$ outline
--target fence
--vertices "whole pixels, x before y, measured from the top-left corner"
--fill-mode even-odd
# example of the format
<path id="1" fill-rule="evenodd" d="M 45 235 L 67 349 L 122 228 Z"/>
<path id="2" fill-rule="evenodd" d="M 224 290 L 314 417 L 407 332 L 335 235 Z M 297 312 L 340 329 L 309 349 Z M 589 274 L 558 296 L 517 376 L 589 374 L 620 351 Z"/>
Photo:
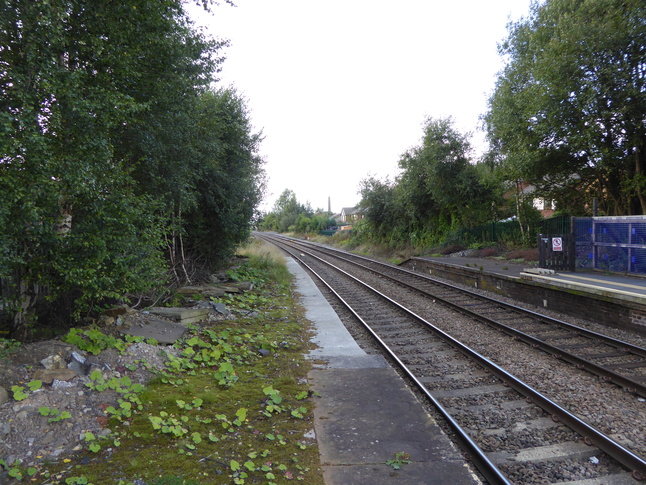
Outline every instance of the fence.
<path id="1" fill-rule="evenodd" d="M 538 240 L 540 263 L 541 267 L 562 270 L 591 269 L 623 273 L 646 274 L 646 216 L 596 217 L 578 217 L 560 216 L 530 225 L 528 237 L 532 240 Z M 465 243 L 481 242 L 518 241 L 522 239 L 518 221 L 508 221 L 487 224 L 462 231 Z M 553 238 L 560 238 L 563 245 L 562 250 L 553 251 Z"/>
<path id="2" fill-rule="evenodd" d="M 510 242 L 523 243 L 523 236 L 518 221 L 512 220 L 513 221 L 494 222 L 462 230 L 462 234 L 463 242 L 469 244 L 476 242 L 489 243 L 495 243 L 503 241 Z M 530 224 L 525 236 L 527 241 L 533 241 L 540 234 L 566 234 L 571 232 L 571 217 L 567 216 L 559 216 L 553 218 L 540 221 Z"/>
<path id="3" fill-rule="evenodd" d="M 575 250 L 576 258 L 576 269 L 596 269 L 614 272 L 646 274 L 646 216 L 624 216 L 615 217 L 575 218 L 573 230 L 576 240 Z"/>

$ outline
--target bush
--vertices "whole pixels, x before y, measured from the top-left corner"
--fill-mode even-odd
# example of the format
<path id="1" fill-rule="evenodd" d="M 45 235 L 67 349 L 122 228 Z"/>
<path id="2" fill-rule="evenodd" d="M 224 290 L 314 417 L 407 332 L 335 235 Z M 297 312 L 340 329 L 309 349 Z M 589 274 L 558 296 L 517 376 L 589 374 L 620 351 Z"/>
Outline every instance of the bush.
<path id="1" fill-rule="evenodd" d="M 467 249 L 467 247 L 463 245 L 459 244 L 453 244 L 444 247 L 439 250 L 440 254 L 445 255 L 452 254 Z"/>
<path id="2" fill-rule="evenodd" d="M 479 256 L 482 257 L 491 257 L 496 256 L 498 251 L 494 248 L 484 248 L 486 249 L 481 249 L 479 252 Z"/>
<path id="3" fill-rule="evenodd" d="M 535 261 L 539 261 L 538 248 L 531 248 L 529 249 L 523 249 L 511 251 L 505 254 L 505 259 L 510 260 L 514 260 Z"/>

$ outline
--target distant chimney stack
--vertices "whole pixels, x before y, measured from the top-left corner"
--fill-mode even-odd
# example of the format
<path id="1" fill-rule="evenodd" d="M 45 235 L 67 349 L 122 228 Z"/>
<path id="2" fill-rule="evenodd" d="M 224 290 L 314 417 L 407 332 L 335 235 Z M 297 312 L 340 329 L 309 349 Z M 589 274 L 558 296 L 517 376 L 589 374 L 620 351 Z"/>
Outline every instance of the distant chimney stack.
<path id="1" fill-rule="evenodd" d="M 332 198 L 328 197 L 328 213 L 331 214 L 332 214 L 331 207 L 331 199 Z"/>

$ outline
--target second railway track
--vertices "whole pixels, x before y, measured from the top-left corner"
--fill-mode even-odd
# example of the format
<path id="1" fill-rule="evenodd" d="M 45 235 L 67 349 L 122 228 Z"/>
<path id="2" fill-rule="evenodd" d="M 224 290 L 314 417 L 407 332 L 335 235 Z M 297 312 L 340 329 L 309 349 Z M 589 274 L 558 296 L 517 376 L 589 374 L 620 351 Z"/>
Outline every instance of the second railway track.
<path id="1" fill-rule="evenodd" d="M 334 256 L 337 269 L 331 270 L 315 253 L 327 250 L 292 241 L 272 238 L 273 242 L 308 264 L 311 270 L 323 274 L 338 295 L 351 304 L 356 316 L 364 321 L 392 359 L 402 365 L 410 380 L 415 381 L 435 406 L 443 411 L 466 434 L 462 441 L 473 442 L 483 453 L 484 468 L 492 464 L 495 471 L 484 474 L 491 483 L 565 483 L 594 478 L 607 480 L 599 483 L 638 483 L 646 474 L 644 426 L 646 415 L 644 400 L 634 394 L 641 378 L 638 372 L 635 379 L 620 376 L 620 380 L 591 376 L 579 360 L 571 367 L 561 348 L 555 360 L 553 351 L 531 341 L 529 347 L 519 335 L 503 333 L 499 326 L 482 325 L 483 315 L 460 310 L 465 316 L 454 316 L 440 302 L 440 295 L 420 297 L 419 290 L 405 289 L 392 281 L 387 269 L 367 268 L 380 263 L 364 259 L 359 266 L 351 262 L 352 256 L 346 253 Z M 611 351 L 598 349 L 602 336 L 570 328 L 582 342 L 567 344 L 594 354 L 628 353 L 639 356 L 639 346 L 627 353 L 628 342 L 621 342 L 622 347 Z M 374 289 L 361 288 L 353 278 L 339 271 L 342 266 L 367 281 Z M 398 303 L 382 299 L 378 302 L 374 292 L 378 289 L 396 296 Z M 524 328 L 545 325 L 532 315 Z M 470 352 L 469 346 L 477 348 L 476 357 L 463 358 Z M 483 306 L 482 302 L 470 302 L 468 294 L 466 307 Z M 507 320 L 520 319 L 504 310 Z M 458 324 L 444 325 L 447 320 L 455 320 Z M 639 364 L 626 367 L 640 370 Z"/>

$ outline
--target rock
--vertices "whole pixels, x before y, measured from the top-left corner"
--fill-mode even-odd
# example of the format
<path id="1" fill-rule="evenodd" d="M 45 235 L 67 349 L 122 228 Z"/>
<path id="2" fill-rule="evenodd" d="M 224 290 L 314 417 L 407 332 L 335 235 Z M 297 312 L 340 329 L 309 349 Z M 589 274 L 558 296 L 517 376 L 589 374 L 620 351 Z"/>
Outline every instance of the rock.
<path id="1" fill-rule="evenodd" d="M 213 286 L 187 286 L 178 289 L 177 293 L 184 295 L 201 295 L 205 297 L 211 298 L 218 298 L 224 296 L 225 290 L 219 287 Z"/>
<path id="2" fill-rule="evenodd" d="M 0 386 L 0 406 L 9 400 L 9 395 L 6 389 L 5 388 Z"/>
<path id="3" fill-rule="evenodd" d="M 168 308 L 154 307 L 149 309 L 149 313 L 156 315 L 184 324 L 195 323 L 208 319 L 209 309 Z"/>
<path id="4" fill-rule="evenodd" d="M 71 353 L 71 361 L 67 364 L 67 368 L 73 370 L 79 376 L 83 376 L 87 375 L 90 371 L 90 365 L 87 361 L 87 358 L 82 355 L 78 352 L 75 351 Z"/>
<path id="5" fill-rule="evenodd" d="M 132 310 L 126 305 L 120 305 L 120 306 L 109 309 L 106 310 L 101 313 L 101 316 L 111 317 L 111 318 L 115 319 L 120 316 L 124 315 L 130 312 Z"/>
<path id="6" fill-rule="evenodd" d="M 68 388 L 75 387 L 75 383 L 72 382 L 55 379 L 54 379 L 52 383 L 52 388 L 55 389 Z"/>
<path id="7" fill-rule="evenodd" d="M 68 369 L 74 371 L 76 375 L 81 376 L 87 375 L 89 372 L 90 366 L 88 365 L 82 364 L 74 360 L 72 360 L 67 366 Z"/>
<path id="8" fill-rule="evenodd" d="M 225 285 L 221 285 L 217 287 L 219 288 L 226 293 L 231 293 L 235 294 L 243 292 L 240 288 L 231 284 L 227 284 Z"/>
<path id="9" fill-rule="evenodd" d="M 227 280 L 228 279 L 225 272 L 221 272 L 217 274 L 211 274 L 209 280 L 213 283 L 219 283 Z"/>
<path id="10" fill-rule="evenodd" d="M 159 343 L 166 344 L 171 344 L 183 336 L 187 328 L 183 324 L 159 319 L 150 318 L 144 322 L 133 323 L 129 328 L 119 329 L 122 333 L 130 335 L 156 339 Z"/>
<path id="11" fill-rule="evenodd" d="M 236 286 L 242 291 L 248 291 L 253 290 L 254 286 L 255 285 L 251 282 L 241 282 L 236 284 Z"/>
<path id="12" fill-rule="evenodd" d="M 10 356 L 11 359 L 15 364 L 29 366 L 36 366 L 40 365 L 41 361 L 51 356 L 56 355 L 60 356 L 64 361 L 75 348 L 74 346 L 57 340 L 48 340 L 46 341 L 37 342 L 22 345 L 19 350 Z"/>
<path id="13" fill-rule="evenodd" d="M 46 370 L 61 369 L 66 367 L 65 361 L 60 355 L 56 354 L 55 355 L 51 355 L 40 361 L 40 363 Z"/>
<path id="14" fill-rule="evenodd" d="M 114 317 L 103 314 L 99 316 L 97 320 L 97 324 L 102 327 L 110 326 L 116 323 L 114 322 L 116 321 Z"/>
<path id="15" fill-rule="evenodd" d="M 85 364 L 86 360 L 86 358 L 78 352 L 77 351 L 73 351 L 71 354 L 71 356 L 72 360 L 81 364 Z"/>
<path id="16" fill-rule="evenodd" d="M 222 315 L 226 316 L 230 315 L 230 312 L 225 305 L 221 303 L 211 302 L 210 303 L 211 307 L 218 313 Z"/>
<path id="17" fill-rule="evenodd" d="M 30 412 L 35 412 L 36 408 L 30 403 L 28 398 L 28 400 L 17 402 L 12 406 L 12 410 L 16 413 L 22 412 L 23 411 L 27 413 Z M 33 395 L 33 393 L 30 397 L 30 399 Z"/>
<path id="18" fill-rule="evenodd" d="M 70 369 L 64 368 L 66 369 L 40 369 L 33 373 L 33 380 L 40 380 L 45 383 L 52 384 L 55 379 L 61 381 L 68 381 L 76 377 L 77 377 L 77 373 Z"/>

